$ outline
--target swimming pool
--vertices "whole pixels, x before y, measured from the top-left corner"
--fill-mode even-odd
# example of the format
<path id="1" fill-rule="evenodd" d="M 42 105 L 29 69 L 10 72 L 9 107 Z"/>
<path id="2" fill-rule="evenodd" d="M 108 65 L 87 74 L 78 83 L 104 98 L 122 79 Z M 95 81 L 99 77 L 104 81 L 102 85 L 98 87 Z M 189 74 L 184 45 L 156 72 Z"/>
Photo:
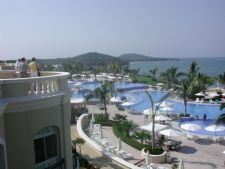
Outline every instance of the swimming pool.
<path id="1" fill-rule="evenodd" d="M 215 120 L 209 119 L 205 120 L 191 120 L 180 122 L 180 126 L 181 125 L 189 123 L 198 125 L 202 128 L 199 130 L 195 131 L 191 131 L 191 133 L 194 133 L 202 135 L 208 135 L 225 136 L 225 131 L 220 131 L 214 132 L 210 131 L 206 131 L 205 128 L 211 125 L 214 125 L 215 124 Z M 224 124 L 223 126 L 225 126 Z"/>
<path id="2" fill-rule="evenodd" d="M 136 112 L 142 113 L 144 111 L 143 110 L 151 108 L 151 106 L 148 98 L 144 90 L 133 90 L 136 89 L 144 89 L 148 86 L 147 85 L 139 83 L 132 83 L 118 82 L 114 84 L 117 91 L 124 88 L 123 92 L 117 92 L 117 96 L 126 96 L 127 100 L 132 102 L 135 104 L 131 106 L 123 106 L 124 108 L 129 109 Z M 204 114 L 206 114 L 208 119 L 216 119 L 220 114 L 225 113 L 225 109 L 221 111 L 218 104 L 208 104 L 202 103 L 188 102 L 187 105 L 187 111 L 192 117 L 196 117 L 196 115 L 200 118 L 202 118 Z M 67 85 L 71 86 L 78 82 L 82 82 L 82 90 L 77 93 L 78 94 L 73 94 L 72 98 L 82 98 L 82 97 L 87 95 L 88 93 L 85 89 L 93 91 L 96 88 L 101 86 L 101 83 L 97 81 L 92 82 L 86 81 L 69 81 Z M 170 99 L 172 98 L 168 99 L 167 100 L 167 101 L 173 103 L 172 108 L 174 108 L 174 112 L 177 114 L 184 113 L 184 108 L 183 101 L 181 100 Z M 150 93 L 155 103 L 164 96 L 168 92 L 164 91 L 150 91 Z M 81 92 L 84 91 L 84 93 Z"/>

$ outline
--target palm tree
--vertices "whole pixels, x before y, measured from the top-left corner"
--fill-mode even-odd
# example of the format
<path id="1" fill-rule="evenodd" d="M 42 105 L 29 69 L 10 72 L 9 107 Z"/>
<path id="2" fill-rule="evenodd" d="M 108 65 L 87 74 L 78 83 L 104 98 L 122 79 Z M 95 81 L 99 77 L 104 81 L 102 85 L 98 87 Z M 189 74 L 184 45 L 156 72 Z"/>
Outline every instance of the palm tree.
<path id="1" fill-rule="evenodd" d="M 146 93 L 148 97 L 151 104 L 152 114 L 152 148 L 155 148 L 155 117 L 157 113 L 161 103 L 166 99 L 168 98 L 170 94 L 169 92 L 160 99 L 158 103 L 160 104 L 155 105 L 153 99 L 151 95 L 148 91 L 144 92 Z"/>
<path id="2" fill-rule="evenodd" d="M 106 83 L 102 84 L 102 86 L 97 88 L 92 92 L 86 96 L 86 100 L 90 99 L 91 98 L 96 97 L 100 98 L 100 100 L 103 104 L 104 105 L 105 115 L 108 115 L 107 110 L 107 106 L 106 106 L 109 94 L 111 90 L 111 84 L 108 82 L 104 82 Z"/>
<path id="3" fill-rule="evenodd" d="M 149 74 L 150 73 L 152 78 L 155 79 L 156 79 L 156 75 L 158 71 L 158 68 L 153 68 L 155 69 L 149 70 Z"/>
<path id="4" fill-rule="evenodd" d="M 183 80 L 181 83 L 180 89 L 181 93 L 181 96 L 183 100 L 184 104 L 185 111 L 185 115 L 187 115 L 187 102 L 188 92 L 190 84 L 190 82 L 186 79 L 187 80 Z"/>
<path id="5" fill-rule="evenodd" d="M 197 64 L 198 63 L 193 61 L 191 64 L 187 74 L 188 75 L 188 79 L 189 78 L 192 80 L 196 77 L 200 69 L 200 66 Z"/>
<path id="6" fill-rule="evenodd" d="M 225 103 L 222 103 L 220 106 L 220 110 L 224 109 L 225 107 Z"/>
<path id="7" fill-rule="evenodd" d="M 144 131 L 139 131 L 141 132 L 135 132 L 133 136 L 134 138 L 140 140 L 142 144 L 145 140 L 149 140 L 151 136 L 150 135 L 150 134 Z"/>
<path id="8" fill-rule="evenodd" d="M 132 120 L 129 121 L 127 120 L 123 122 L 121 128 L 122 126 L 125 132 L 126 132 L 126 136 L 128 137 L 130 136 L 129 132 L 130 134 L 130 131 L 136 127 L 138 126 L 134 123 L 133 122 Z"/>
<path id="9" fill-rule="evenodd" d="M 116 63 L 110 65 L 110 70 L 113 72 L 114 76 L 118 73 L 119 73 L 121 69 L 120 67 L 121 66 Z"/>
<path id="10" fill-rule="evenodd" d="M 115 116 L 114 118 L 113 116 L 113 120 L 119 123 L 120 124 L 121 124 L 126 121 L 127 116 L 125 115 L 120 114 L 116 113 Z"/>
<path id="11" fill-rule="evenodd" d="M 225 84 L 225 71 L 223 74 L 219 75 L 219 81 L 223 84 Z"/>
<path id="12" fill-rule="evenodd" d="M 77 137 L 79 138 L 76 138 L 76 139 L 72 141 L 74 145 L 75 149 L 76 152 L 76 146 L 78 146 L 80 151 L 79 152 L 80 156 L 81 154 L 81 147 L 85 142 L 85 140 L 81 138 Z"/>
<path id="13" fill-rule="evenodd" d="M 179 78 L 185 75 L 186 74 L 182 72 L 178 72 L 178 68 L 174 67 L 172 67 L 166 70 L 166 71 L 161 73 L 161 77 L 167 82 L 167 86 L 170 87 L 172 86 L 170 85 L 178 84 L 178 78 Z"/>

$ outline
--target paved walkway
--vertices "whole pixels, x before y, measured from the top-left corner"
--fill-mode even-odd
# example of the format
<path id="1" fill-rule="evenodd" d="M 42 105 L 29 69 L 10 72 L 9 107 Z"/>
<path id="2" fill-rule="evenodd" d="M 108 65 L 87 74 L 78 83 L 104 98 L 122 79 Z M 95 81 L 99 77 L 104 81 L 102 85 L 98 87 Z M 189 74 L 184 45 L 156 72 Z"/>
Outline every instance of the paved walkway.
<path id="1" fill-rule="evenodd" d="M 119 164 L 104 156 L 93 148 L 91 147 L 86 143 L 82 146 L 82 155 L 86 158 L 92 163 L 96 164 L 98 166 L 102 168 L 100 169 L 129 169 Z M 72 126 L 71 127 L 71 139 L 73 140 L 79 136 L 77 132 L 76 126 L 74 125 Z"/>
<path id="2" fill-rule="evenodd" d="M 180 148 L 176 151 L 171 151 L 171 155 L 175 161 L 179 161 L 183 157 L 185 169 L 225 169 L 225 165 L 223 163 L 225 159 L 225 154 L 221 154 L 225 149 L 225 144 L 211 143 L 206 140 L 201 140 L 198 142 L 191 141 L 185 138 L 186 137 L 182 137 L 178 139 L 181 139 L 182 143 Z M 143 125 L 144 124 L 144 120 L 143 115 L 136 115 L 130 114 L 124 111 L 119 111 L 116 107 L 115 105 L 110 105 L 108 106 L 107 106 L 110 117 L 110 118 L 114 117 L 116 113 L 120 113 L 125 114 L 127 115 L 127 119 L 132 120 L 137 124 L 139 125 Z M 87 105 L 88 109 L 92 111 L 89 113 L 104 113 L 104 111 L 100 110 L 97 106 L 93 105 Z M 111 138 L 116 137 L 110 131 L 109 129 L 105 128 L 104 129 L 104 133 L 107 137 Z M 129 152 L 134 150 L 127 150 L 130 148 L 123 144 L 125 150 Z M 136 157 L 139 158 L 140 153 L 134 152 L 133 152 Z M 117 142 L 113 139 L 112 138 L 112 142 L 115 142 L 114 145 Z"/>

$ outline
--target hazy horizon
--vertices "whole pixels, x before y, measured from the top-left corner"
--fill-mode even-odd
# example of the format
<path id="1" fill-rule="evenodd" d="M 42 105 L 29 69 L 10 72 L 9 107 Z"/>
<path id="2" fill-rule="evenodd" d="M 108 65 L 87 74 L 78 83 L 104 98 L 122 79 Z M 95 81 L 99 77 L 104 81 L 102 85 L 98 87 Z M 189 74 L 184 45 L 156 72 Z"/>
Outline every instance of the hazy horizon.
<path id="1" fill-rule="evenodd" d="M 29 58 L 33 57 L 50 59 L 53 58 L 72 57 L 89 52 L 96 52 L 116 56 L 127 53 L 135 53 L 145 55 L 152 57 L 177 58 L 194 58 L 225 57 L 225 0 L 219 0 L 215 1 L 211 0 L 185 0 L 187 1 L 173 0 L 169 1 L 163 0 L 120 0 L 116 1 L 112 0 L 53 0 L 41 0 L 37 1 L 33 0 L 10 1 L 6 0 L 0 0 L 0 59 L 16 59 L 20 57 L 25 57 Z"/>

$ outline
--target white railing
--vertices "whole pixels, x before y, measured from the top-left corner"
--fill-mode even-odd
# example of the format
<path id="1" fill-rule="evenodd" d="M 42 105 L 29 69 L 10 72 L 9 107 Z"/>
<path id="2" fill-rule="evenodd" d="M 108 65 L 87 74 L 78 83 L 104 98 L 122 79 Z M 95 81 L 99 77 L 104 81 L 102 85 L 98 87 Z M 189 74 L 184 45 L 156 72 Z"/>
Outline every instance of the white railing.
<path id="1" fill-rule="evenodd" d="M 14 71 L 0 71 L 0 99 L 5 98 L 23 96 L 27 96 L 42 95 L 51 94 L 59 92 L 68 90 L 68 85 L 67 80 L 69 76 L 69 73 L 65 72 L 41 72 L 41 76 L 39 77 L 18 78 L 16 78 L 16 72 Z"/>

